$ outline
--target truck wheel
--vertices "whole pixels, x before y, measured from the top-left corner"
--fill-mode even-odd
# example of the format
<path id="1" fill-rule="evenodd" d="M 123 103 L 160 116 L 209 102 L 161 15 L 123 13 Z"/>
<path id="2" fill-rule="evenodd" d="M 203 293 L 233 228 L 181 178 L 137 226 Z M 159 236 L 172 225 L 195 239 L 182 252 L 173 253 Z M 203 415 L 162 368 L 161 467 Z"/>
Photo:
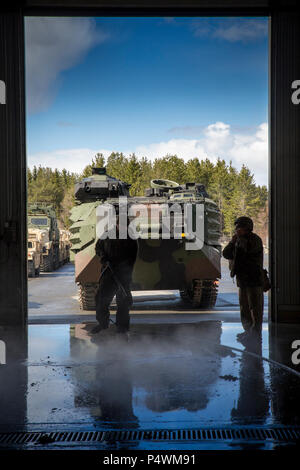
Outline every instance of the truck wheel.
<path id="1" fill-rule="evenodd" d="M 187 304 L 193 307 L 206 308 L 213 308 L 216 302 L 218 290 L 218 285 L 216 281 L 210 280 L 194 280 L 191 286 L 184 290 L 180 291 L 181 299 Z"/>
<path id="2" fill-rule="evenodd" d="M 28 261 L 28 277 L 30 277 L 34 278 L 35 276 L 35 270 L 34 265 L 32 261 Z"/>
<path id="3" fill-rule="evenodd" d="M 79 288 L 79 297 L 80 309 L 85 310 L 95 310 L 96 308 L 96 302 L 95 298 L 98 288 L 98 284 L 94 283 L 89 283 L 91 284 L 80 285 Z"/>
<path id="4" fill-rule="evenodd" d="M 53 263 L 53 270 L 57 270 L 60 266 L 60 262 L 58 256 L 54 258 Z"/>
<path id="5" fill-rule="evenodd" d="M 53 271 L 53 260 L 52 255 L 48 255 L 43 257 L 43 260 L 40 267 L 40 271 L 43 272 L 49 272 Z"/>

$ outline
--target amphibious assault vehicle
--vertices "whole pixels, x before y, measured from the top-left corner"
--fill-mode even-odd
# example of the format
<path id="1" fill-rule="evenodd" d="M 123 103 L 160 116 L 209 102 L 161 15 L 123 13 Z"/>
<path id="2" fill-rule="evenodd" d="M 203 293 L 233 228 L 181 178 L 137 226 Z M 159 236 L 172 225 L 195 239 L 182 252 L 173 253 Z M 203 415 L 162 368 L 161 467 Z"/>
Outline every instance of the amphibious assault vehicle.
<path id="1" fill-rule="evenodd" d="M 132 290 L 179 290 L 183 301 L 195 307 L 210 308 L 215 305 L 219 280 L 221 276 L 220 261 L 221 257 L 220 236 L 220 212 L 215 202 L 209 198 L 204 186 L 197 183 L 187 183 L 180 185 L 174 182 L 160 179 L 151 181 L 151 188 L 147 189 L 144 197 L 129 197 L 129 185 L 106 174 L 105 168 L 93 168 L 91 176 L 75 184 L 75 194 L 76 204 L 71 211 L 71 258 L 75 263 L 75 279 L 79 287 L 79 298 L 81 309 L 88 310 L 95 310 L 95 295 L 97 291 L 100 274 L 100 262 L 95 252 L 95 246 L 98 238 L 96 232 L 97 206 L 104 204 L 110 204 L 116 207 L 119 206 L 121 195 L 123 200 L 127 198 L 128 207 L 145 208 L 155 216 L 139 218 L 138 254 L 134 269 L 132 286 Z M 168 240 L 163 237 L 163 221 L 159 211 L 167 211 L 176 203 L 177 208 L 189 204 L 191 209 L 193 236 L 186 229 L 180 218 L 171 215 L 170 227 L 174 229 Z M 198 230 L 193 231 L 197 224 Z"/>

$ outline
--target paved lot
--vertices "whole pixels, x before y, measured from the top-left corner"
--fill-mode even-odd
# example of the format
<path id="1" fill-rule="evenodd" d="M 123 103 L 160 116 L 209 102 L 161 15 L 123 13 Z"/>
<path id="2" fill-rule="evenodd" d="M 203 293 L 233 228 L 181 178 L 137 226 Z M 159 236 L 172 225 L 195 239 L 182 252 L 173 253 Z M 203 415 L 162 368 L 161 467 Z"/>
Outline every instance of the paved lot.
<path id="1" fill-rule="evenodd" d="M 239 315 L 237 289 L 236 285 L 230 277 L 228 269 L 228 262 L 222 258 L 222 278 L 220 282 L 219 294 L 216 306 L 214 310 L 187 309 L 181 300 L 178 291 L 145 291 L 133 293 L 134 301 L 132 312 L 133 315 L 138 317 L 142 315 L 144 320 L 146 315 L 151 322 L 151 315 L 165 315 L 169 319 L 174 315 L 174 321 L 182 321 L 182 315 L 186 322 L 190 317 L 190 321 L 197 321 L 200 315 L 202 320 L 211 318 L 232 321 L 239 321 Z M 38 322 L 40 318 L 51 321 L 55 320 L 61 322 L 83 319 L 87 321 L 94 319 L 94 312 L 89 312 L 81 311 L 79 307 L 77 287 L 74 280 L 74 268 L 73 264 L 69 264 L 52 273 L 41 273 L 40 278 L 29 279 L 29 313 L 31 322 Z M 268 298 L 265 295 L 265 310 L 267 311 Z"/>

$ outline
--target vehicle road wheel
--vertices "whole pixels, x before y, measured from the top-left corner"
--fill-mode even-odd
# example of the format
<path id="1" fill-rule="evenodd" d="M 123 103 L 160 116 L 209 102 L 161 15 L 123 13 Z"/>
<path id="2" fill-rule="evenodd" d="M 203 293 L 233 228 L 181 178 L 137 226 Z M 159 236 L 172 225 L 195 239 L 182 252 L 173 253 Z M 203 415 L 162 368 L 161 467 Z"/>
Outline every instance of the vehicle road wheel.
<path id="1" fill-rule="evenodd" d="M 214 308 L 216 303 L 218 292 L 218 281 L 204 281 L 204 283 L 202 289 L 202 294 L 200 306 L 202 308 Z"/>
<path id="2" fill-rule="evenodd" d="M 193 285 L 186 289 L 180 292 L 181 297 L 184 302 L 189 305 L 193 307 L 206 308 L 213 308 L 216 302 L 218 290 L 218 286 L 217 281 L 209 280 L 194 280 Z"/>
<path id="3" fill-rule="evenodd" d="M 79 288 L 79 297 L 80 309 L 85 310 L 95 310 L 96 308 L 96 302 L 95 298 L 98 288 L 98 284 L 94 283 L 89 283 L 91 284 L 80 285 Z"/>
<path id="4" fill-rule="evenodd" d="M 188 306 L 195 307 L 199 307 L 200 305 L 202 293 L 202 284 L 201 286 L 202 281 L 194 281 L 193 284 L 184 290 L 180 291 L 180 294 L 182 299 Z"/>

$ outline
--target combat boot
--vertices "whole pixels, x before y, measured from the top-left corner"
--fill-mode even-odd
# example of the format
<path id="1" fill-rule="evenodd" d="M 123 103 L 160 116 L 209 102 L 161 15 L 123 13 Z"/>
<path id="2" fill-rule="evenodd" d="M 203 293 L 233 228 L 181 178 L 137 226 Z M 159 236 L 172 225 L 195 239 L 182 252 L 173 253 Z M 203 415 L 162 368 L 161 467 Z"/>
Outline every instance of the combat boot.
<path id="1" fill-rule="evenodd" d="M 105 327 L 103 327 L 99 324 L 92 328 L 92 331 L 91 329 L 90 334 L 95 335 L 93 334 L 97 334 L 103 331 L 108 331 L 108 326 L 104 328 Z"/>

